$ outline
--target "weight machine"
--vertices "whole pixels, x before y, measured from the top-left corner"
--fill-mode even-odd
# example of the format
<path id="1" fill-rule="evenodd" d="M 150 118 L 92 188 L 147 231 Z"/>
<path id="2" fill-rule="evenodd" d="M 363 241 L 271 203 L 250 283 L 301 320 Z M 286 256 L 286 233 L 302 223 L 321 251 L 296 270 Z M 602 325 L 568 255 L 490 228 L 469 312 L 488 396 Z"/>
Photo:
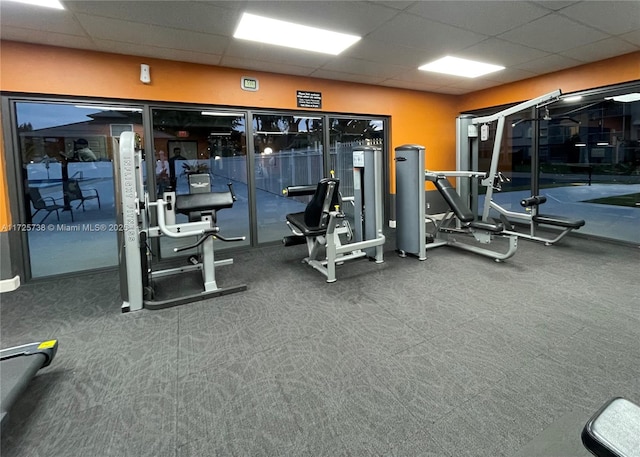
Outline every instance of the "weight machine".
<path id="1" fill-rule="evenodd" d="M 314 195 L 304 211 L 286 215 L 287 224 L 294 235 L 283 238 L 284 246 L 307 243 L 308 255 L 302 260 L 324 275 L 329 283 L 336 281 L 336 266 L 353 259 L 368 257 L 378 263 L 383 263 L 383 248 L 385 237 L 382 232 L 383 221 L 382 190 L 382 151 L 379 147 L 364 146 L 353 149 L 354 196 L 341 198 L 339 188 L 340 180 L 334 177 L 322 179 L 316 186 L 290 186 L 283 192 L 290 197 L 305 195 Z M 354 207 L 354 228 L 352 229 L 343 210 L 343 202 L 351 202 Z M 348 243 L 342 244 L 341 236 Z"/>
<path id="2" fill-rule="evenodd" d="M 492 258 L 497 261 L 505 260 L 514 255 L 517 249 L 517 236 L 505 235 L 503 224 L 475 220 L 475 216 L 448 181 L 447 177 L 458 177 L 475 178 L 485 177 L 486 173 L 460 171 L 456 172 L 451 171 L 437 172 L 425 171 L 425 147 L 420 145 L 404 145 L 395 149 L 396 173 L 396 233 L 397 250 L 403 258 L 408 254 L 416 255 L 419 260 L 426 260 L 426 250 L 448 245 Z M 425 180 L 433 183 L 451 209 L 439 220 L 426 215 L 424 184 Z M 483 247 L 463 242 L 465 235 L 469 235 L 482 245 L 489 245 L 496 237 L 504 237 L 508 239 L 508 249 L 504 252 L 499 252 Z M 434 229 L 427 242 L 426 223 L 433 223 Z"/>
<path id="3" fill-rule="evenodd" d="M 116 203 L 118 234 L 122 304 L 122 312 L 134 311 L 142 309 L 160 309 L 245 290 L 248 286 L 240 285 L 224 288 L 218 287 L 214 268 L 234 263 L 232 259 L 214 260 L 214 239 L 229 242 L 245 240 L 245 237 L 226 237 L 220 234 L 220 229 L 217 223 L 217 211 L 232 207 L 236 197 L 230 183 L 228 192 L 209 192 L 177 195 L 172 191 L 165 192 L 161 198 L 154 202 L 149 201 L 148 193 L 144 190 L 143 153 L 133 132 L 123 132 L 120 138 L 119 150 L 115 157 L 116 166 L 115 183 L 119 193 Z M 168 237 L 174 239 L 187 239 L 197 237 L 197 241 L 172 249 L 176 252 L 199 248 L 201 261 L 194 255 L 189 258 L 188 264 L 160 270 L 153 270 L 151 249 L 148 243 L 151 238 Z M 156 293 L 158 282 L 161 278 L 178 275 L 187 274 L 201 272 L 201 283 L 197 285 L 198 290 L 181 290 L 179 296 L 159 297 Z M 189 223 L 176 223 L 176 213 L 188 215 Z M 157 226 L 150 224 L 150 209 L 156 210 Z M 182 288 L 187 289 L 194 287 L 185 280 Z M 174 289 L 179 282 L 172 283 Z"/>
<path id="4" fill-rule="evenodd" d="M 493 191 L 501 191 L 501 184 L 511 180 L 497 170 L 501 151 L 505 123 L 508 116 L 533 107 L 539 108 L 559 100 L 561 93 L 560 89 L 549 93 L 487 116 L 475 117 L 467 115 L 460 116 L 457 120 L 457 170 L 463 170 L 471 165 L 472 169 L 477 169 L 478 145 L 478 126 L 480 126 L 480 141 L 486 141 L 489 136 L 489 123 L 497 122 L 490 169 L 481 183 L 486 189 L 481 221 L 488 222 L 491 209 L 496 211 L 505 228 L 504 233 L 531 240 L 543 242 L 547 245 L 553 244 L 561 239 L 571 231 L 580 228 L 585 224 L 585 220 L 576 220 L 554 215 L 544 215 L 539 212 L 539 206 L 548 200 L 544 195 L 533 195 L 529 198 L 523 199 L 520 203 L 528 212 L 509 211 L 493 200 Z M 539 225 L 551 226 L 563 229 L 557 236 L 550 238 L 537 235 L 536 230 Z M 477 183 L 470 188 L 469 182 L 459 179 L 457 185 L 461 195 L 466 196 L 470 194 L 477 196 L 478 191 Z M 529 234 L 515 231 L 512 220 L 529 225 Z M 477 202 L 474 198 L 471 205 L 477 209 Z"/>

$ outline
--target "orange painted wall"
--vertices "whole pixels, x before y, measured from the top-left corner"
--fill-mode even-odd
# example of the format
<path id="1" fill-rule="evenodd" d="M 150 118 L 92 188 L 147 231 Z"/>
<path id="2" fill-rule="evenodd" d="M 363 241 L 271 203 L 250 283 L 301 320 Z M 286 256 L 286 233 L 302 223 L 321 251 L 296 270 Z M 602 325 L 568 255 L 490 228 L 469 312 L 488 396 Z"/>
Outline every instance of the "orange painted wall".
<path id="1" fill-rule="evenodd" d="M 578 90 L 640 79 L 640 52 L 461 96 L 453 96 L 359 84 L 226 68 L 145 58 L 3 41 L 0 45 L 0 91 L 35 94 L 79 96 L 219 105 L 284 109 L 296 109 L 296 89 L 322 92 L 323 111 L 332 112 L 391 116 L 390 149 L 406 143 L 418 143 L 426 146 L 427 166 L 431 169 L 455 169 L 455 117 L 462 111 L 525 100 L 559 88 L 565 93 Z M 4 164 L 0 163 L 0 223 L 9 224 L 10 218 Z M 261 89 L 257 92 L 242 91 L 240 87 L 240 76 L 258 77 Z M 139 81 L 139 63 L 148 63 L 151 67 L 152 84 L 146 85 Z M 395 190 L 394 171 L 390 169 L 391 193 Z"/>
<path id="2" fill-rule="evenodd" d="M 296 109 L 296 90 L 322 92 L 322 110 L 328 112 L 391 116 L 390 149 L 406 143 L 418 143 L 426 146 L 429 166 L 434 169 L 452 169 L 455 165 L 455 124 L 453 120 L 457 114 L 457 97 L 452 96 L 376 86 L 226 68 L 204 65 L 52 47 L 5 41 L 0 43 L 0 90 L 10 92 L 115 98 L 124 99 L 283 109 Z M 243 91 L 240 87 L 240 76 L 250 76 L 259 78 L 260 90 L 256 92 Z M 140 63 L 150 64 L 152 83 L 147 85 L 139 81 Z M 7 202 L 5 193 L 0 196 L 0 201 Z M 392 169 L 389 177 L 395 177 Z M 396 189 L 392 180 L 391 189 Z"/>

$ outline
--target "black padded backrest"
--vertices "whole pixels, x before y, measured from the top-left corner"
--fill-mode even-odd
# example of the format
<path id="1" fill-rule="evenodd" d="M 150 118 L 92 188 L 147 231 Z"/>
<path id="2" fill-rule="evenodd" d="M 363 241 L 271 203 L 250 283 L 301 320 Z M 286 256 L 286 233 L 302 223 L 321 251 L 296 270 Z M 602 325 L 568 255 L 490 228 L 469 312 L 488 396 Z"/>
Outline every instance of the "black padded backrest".
<path id="1" fill-rule="evenodd" d="M 339 179 L 335 178 L 324 178 L 319 181 L 314 194 L 307 206 L 304 213 L 304 222 L 309 227 L 318 227 L 322 224 L 326 224 L 326 217 L 323 221 L 323 213 L 334 210 L 336 205 L 339 205 L 339 195 L 338 191 L 339 183 Z"/>
<path id="2" fill-rule="evenodd" d="M 454 188 L 450 184 L 448 180 L 444 177 L 439 177 L 433 182 L 458 219 L 463 222 L 472 222 L 475 218 L 469 207 L 468 209 L 465 204 Z"/>

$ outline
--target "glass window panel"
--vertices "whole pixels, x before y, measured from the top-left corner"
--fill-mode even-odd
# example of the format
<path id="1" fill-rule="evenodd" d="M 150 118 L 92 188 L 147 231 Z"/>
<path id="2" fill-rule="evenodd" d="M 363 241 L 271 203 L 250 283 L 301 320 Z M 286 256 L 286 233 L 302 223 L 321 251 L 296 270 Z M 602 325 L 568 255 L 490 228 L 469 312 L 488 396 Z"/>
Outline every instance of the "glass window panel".
<path id="1" fill-rule="evenodd" d="M 283 196 L 283 189 L 289 186 L 316 184 L 323 176 L 323 128 L 322 117 L 270 114 L 258 114 L 253 117 L 254 157 L 258 235 L 259 243 L 279 240 L 291 234 L 284 221 L 285 214 L 303 211 L 309 198 L 290 198 Z"/>
<path id="2" fill-rule="evenodd" d="M 640 92 L 636 90 L 617 91 L 592 95 L 573 102 L 562 101 L 549 107 L 548 120 L 542 119 L 540 126 L 540 156 L 539 173 L 540 193 L 549 197 L 541 209 L 544 213 L 557 214 L 587 221 L 579 232 L 635 243 L 640 242 L 640 166 L 640 101 L 626 102 L 615 101 L 609 97 L 630 92 Z"/>
<path id="3" fill-rule="evenodd" d="M 246 122 L 244 113 L 220 112 L 196 110 L 153 109 L 153 154 L 147 158 L 155 161 L 155 180 L 151 186 L 158 197 L 168 188 L 175 189 L 177 196 L 203 190 L 203 184 L 210 192 L 219 192 L 228 191 L 230 183 L 237 198 L 232 208 L 222 210 L 217 213 L 217 221 L 223 236 L 246 236 L 245 241 L 226 243 L 219 240 L 214 241 L 216 250 L 236 247 L 250 244 L 249 208 L 246 157 L 247 153 L 246 140 Z M 163 237 L 161 251 L 163 257 L 179 256 L 172 251 L 173 247 L 190 243 L 182 240 Z M 188 222 L 187 215 L 176 214 L 176 222 L 181 223 Z M 178 255 L 192 254 L 196 251 L 185 251 Z"/>
<path id="4" fill-rule="evenodd" d="M 510 211 L 521 212 L 525 211 L 520 204 L 521 199 L 531 196 L 532 181 L 531 172 L 533 137 L 533 122 L 530 109 L 506 117 L 502 139 L 497 171 L 506 178 L 500 185 L 499 190 L 494 190 L 492 199 L 502 207 Z M 489 138 L 485 141 L 479 141 L 478 171 L 489 172 L 491 165 L 496 132 L 497 122 L 493 122 L 489 125 Z M 478 212 L 481 216 L 484 206 L 484 196 L 487 188 L 479 184 Z M 489 215 L 497 219 L 498 214 L 492 211 Z"/>
<path id="5" fill-rule="evenodd" d="M 23 171 L 26 219 L 41 230 L 27 232 L 32 277 L 41 277 L 118 265 L 116 240 L 113 171 L 113 154 L 117 147 L 117 138 L 112 135 L 112 131 L 121 131 L 123 123 L 142 135 L 142 109 L 134 107 L 124 111 L 121 107 L 98 106 L 86 107 L 78 105 L 59 103 L 16 102 L 17 131 Z"/>
<path id="6" fill-rule="evenodd" d="M 344 117 L 333 117 L 329 119 L 330 130 L 330 158 L 331 168 L 340 180 L 340 186 L 341 194 L 346 197 L 354 195 L 353 158 L 353 149 L 357 146 L 366 145 L 373 145 L 380 146 L 384 152 L 384 119 L 361 119 Z M 353 205 L 344 205 L 343 210 L 349 218 L 353 219 Z"/>

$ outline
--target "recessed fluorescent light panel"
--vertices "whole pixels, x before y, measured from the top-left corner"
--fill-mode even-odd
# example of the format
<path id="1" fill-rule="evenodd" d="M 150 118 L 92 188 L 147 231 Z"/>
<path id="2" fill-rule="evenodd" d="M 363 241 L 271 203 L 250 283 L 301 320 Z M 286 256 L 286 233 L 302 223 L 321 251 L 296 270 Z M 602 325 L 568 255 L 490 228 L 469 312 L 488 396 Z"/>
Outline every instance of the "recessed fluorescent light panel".
<path id="1" fill-rule="evenodd" d="M 631 102 L 640 101 L 640 93 L 628 93 L 630 94 L 626 94 L 617 96 L 609 97 L 605 97 L 606 100 L 611 100 L 619 102 L 626 102 L 624 103 Z"/>
<path id="2" fill-rule="evenodd" d="M 62 10 L 66 8 L 61 4 L 59 0 L 10 0 L 15 2 L 33 5 L 47 7 L 56 9 L 60 9 Z"/>
<path id="3" fill-rule="evenodd" d="M 564 101 L 570 103 L 570 102 L 574 102 L 578 101 L 582 99 L 582 96 L 570 96 L 563 99 Z"/>
<path id="4" fill-rule="evenodd" d="M 470 78 L 474 78 L 497 71 L 504 69 L 506 67 L 480 62 L 449 56 L 443 58 L 419 67 L 419 70 L 435 72 Z"/>
<path id="5" fill-rule="evenodd" d="M 361 39 L 362 38 L 358 36 L 335 32 L 251 14 L 244 13 L 234 34 L 235 38 L 305 50 L 333 55 L 337 55 Z"/>

